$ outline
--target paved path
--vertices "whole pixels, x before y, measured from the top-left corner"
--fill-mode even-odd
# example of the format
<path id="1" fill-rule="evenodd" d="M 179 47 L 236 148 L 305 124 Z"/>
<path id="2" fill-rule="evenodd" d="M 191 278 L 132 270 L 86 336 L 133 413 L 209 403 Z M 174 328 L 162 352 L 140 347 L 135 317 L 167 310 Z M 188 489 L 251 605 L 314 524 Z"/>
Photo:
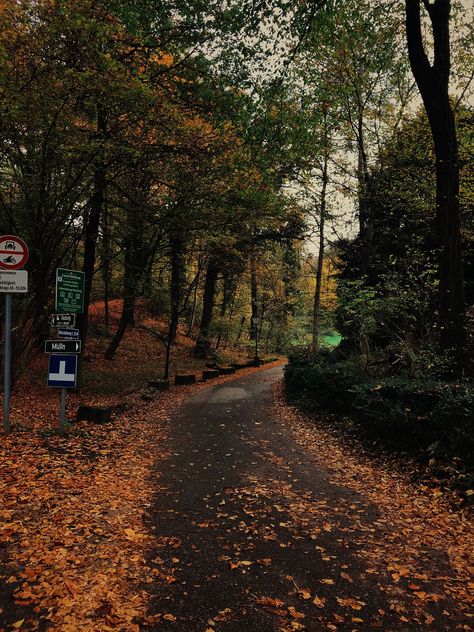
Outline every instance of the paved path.
<path id="1" fill-rule="evenodd" d="M 177 621 L 160 620 L 155 629 L 188 632 L 220 631 L 261 632 L 277 630 L 409 630 L 432 629 L 449 630 L 457 627 L 419 625 L 412 620 L 403 621 L 398 606 L 406 598 L 383 585 L 390 580 L 371 568 L 368 560 L 364 536 L 377 519 L 377 507 L 368 505 L 354 492 L 336 486 L 329 481 L 328 473 L 298 446 L 282 420 L 272 417 L 271 404 L 274 383 L 282 378 L 281 368 L 275 368 L 202 390 L 191 398 L 172 422 L 171 457 L 160 466 L 161 480 L 167 490 L 158 494 L 151 523 L 160 544 L 153 557 L 160 574 L 165 564 L 167 571 L 159 578 L 151 612 L 175 616 Z M 436 622 L 440 621 L 442 604 L 431 603 L 426 606 Z"/>

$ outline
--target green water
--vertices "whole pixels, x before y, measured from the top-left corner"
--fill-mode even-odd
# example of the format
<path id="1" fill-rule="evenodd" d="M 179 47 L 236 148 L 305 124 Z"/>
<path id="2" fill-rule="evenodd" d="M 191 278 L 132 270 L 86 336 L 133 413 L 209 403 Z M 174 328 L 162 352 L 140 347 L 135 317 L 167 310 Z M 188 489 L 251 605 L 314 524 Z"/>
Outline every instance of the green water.
<path id="1" fill-rule="evenodd" d="M 337 332 L 330 332 L 321 336 L 321 344 L 328 347 L 335 347 L 339 345 L 342 339 L 342 336 Z"/>

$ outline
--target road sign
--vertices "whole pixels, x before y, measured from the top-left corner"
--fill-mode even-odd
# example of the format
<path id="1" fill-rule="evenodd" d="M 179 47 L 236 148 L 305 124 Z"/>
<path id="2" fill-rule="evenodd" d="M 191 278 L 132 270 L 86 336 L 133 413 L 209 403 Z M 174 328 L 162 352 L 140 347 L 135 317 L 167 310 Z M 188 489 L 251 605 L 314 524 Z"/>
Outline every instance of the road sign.
<path id="1" fill-rule="evenodd" d="M 67 328 L 58 328 L 58 336 L 63 339 L 78 340 L 79 338 L 79 333 L 80 335 L 79 329 Z"/>
<path id="2" fill-rule="evenodd" d="M 53 353 L 68 354 L 81 353 L 81 340 L 45 340 L 45 353 Z"/>
<path id="3" fill-rule="evenodd" d="M 24 270 L 0 270 L 0 293 L 28 293 L 28 272 Z"/>
<path id="4" fill-rule="evenodd" d="M 24 266 L 28 260 L 29 256 L 28 248 L 25 242 L 19 237 L 11 235 L 0 236 L 0 268 L 8 270 L 18 270 Z"/>
<path id="5" fill-rule="evenodd" d="M 71 313 L 79 314 L 83 313 L 84 305 L 84 296 L 85 274 L 80 271 L 58 268 L 56 275 L 56 296 L 55 307 L 57 311 Z"/>
<path id="6" fill-rule="evenodd" d="M 75 388 L 77 380 L 77 355 L 51 355 L 49 358 L 48 381 L 48 386 L 60 388 Z"/>
<path id="7" fill-rule="evenodd" d="M 75 323 L 75 314 L 53 314 L 51 317 L 51 325 L 54 327 L 74 327 Z"/>

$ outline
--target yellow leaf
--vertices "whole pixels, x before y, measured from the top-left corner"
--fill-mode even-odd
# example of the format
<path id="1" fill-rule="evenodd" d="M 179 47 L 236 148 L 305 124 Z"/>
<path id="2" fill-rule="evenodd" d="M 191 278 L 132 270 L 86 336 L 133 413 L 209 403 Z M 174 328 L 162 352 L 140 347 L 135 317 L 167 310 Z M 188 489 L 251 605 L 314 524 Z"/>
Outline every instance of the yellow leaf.
<path id="1" fill-rule="evenodd" d="M 142 536 L 141 535 L 136 533 L 133 529 L 127 528 L 123 530 L 129 540 L 137 540 L 142 538 Z"/>
<path id="2" fill-rule="evenodd" d="M 305 615 L 304 614 L 297 611 L 296 610 L 294 607 L 290 606 L 289 608 L 288 606 L 288 611 L 291 616 L 296 619 L 301 619 L 305 618 Z"/>
<path id="3" fill-rule="evenodd" d="M 18 629 L 22 626 L 25 620 L 26 619 L 22 619 L 17 621 L 12 625 L 13 628 Z"/>
<path id="4" fill-rule="evenodd" d="M 332 585 L 334 584 L 334 580 L 330 579 L 323 579 L 322 578 L 321 583 L 328 585 Z"/>
<path id="5" fill-rule="evenodd" d="M 171 614 L 168 613 L 163 615 L 163 619 L 167 621 L 173 622 L 177 620 L 175 616 Z"/>

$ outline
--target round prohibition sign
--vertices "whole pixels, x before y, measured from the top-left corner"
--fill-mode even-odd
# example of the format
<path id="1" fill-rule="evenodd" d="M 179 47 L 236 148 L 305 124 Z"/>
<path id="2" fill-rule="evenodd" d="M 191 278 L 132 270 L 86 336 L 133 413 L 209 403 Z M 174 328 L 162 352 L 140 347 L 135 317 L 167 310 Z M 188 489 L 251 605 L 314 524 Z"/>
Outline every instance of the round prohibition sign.
<path id="1" fill-rule="evenodd" d="M 27 263 L 29 256 L 29 252 L 27 244 L 19 237 L 11 235 L 0 236 L 0 269 L 11 270 L 17 270 L 23 267 Z"/>

